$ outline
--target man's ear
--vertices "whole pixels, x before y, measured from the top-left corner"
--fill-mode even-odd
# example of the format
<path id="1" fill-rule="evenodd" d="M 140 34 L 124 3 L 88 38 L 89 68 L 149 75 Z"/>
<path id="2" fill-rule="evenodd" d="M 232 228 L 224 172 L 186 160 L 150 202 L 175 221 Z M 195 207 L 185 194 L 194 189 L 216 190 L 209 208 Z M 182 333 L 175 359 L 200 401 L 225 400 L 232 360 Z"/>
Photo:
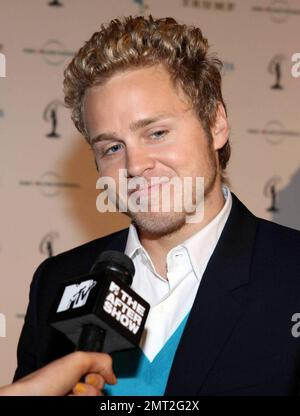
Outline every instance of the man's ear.
<path id="1" fill-rule="evenodd" d="M 213 138 L 213 145 L 215 150 L 221 149 L 226 143 L 228 141 L 229 135 L 229 127 L 227 118 L 226 113 L 224 107 L 220 102 L 218 105 L 216 117 L 214 125 L 211 129 L 211 133 Z"/>

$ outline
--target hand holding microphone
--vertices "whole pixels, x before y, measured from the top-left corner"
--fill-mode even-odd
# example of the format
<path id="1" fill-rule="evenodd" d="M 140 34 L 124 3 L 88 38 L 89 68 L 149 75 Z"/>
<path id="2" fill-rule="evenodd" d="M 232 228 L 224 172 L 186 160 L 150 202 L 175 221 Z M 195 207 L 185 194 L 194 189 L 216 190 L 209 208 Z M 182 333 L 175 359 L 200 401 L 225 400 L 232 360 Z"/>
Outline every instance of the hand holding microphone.
<path id="1" fill-rule="evenodd" d="M 67 282 L 61 285 L 57 298 L 54 303 L 50 319 L 51 325 L 65 334 L 75 344 L 78 351 L 61 358 L 8 386 L 0 388 L 0 395 L 65 395 L 71 392 L 75 395 L 100 395 L 105 383 L 115 384 L 117 381 L 112 369 L 112 361 L 109 355 L 101 352 L 109 352 L 136 347 L 139 343 L 150 307 L 145 301 L 130 288 L 135 270 L 131 259 L 122 253 L 114 251 L 105 251 L 98 257 L 89 274 Z M 80 378 L 87 374 L 81 383 L 77 383 Z"/>
<path id="2" fill-rule="evenodd" d="M 0 396 L 61 396 L 73 393 L 70 395 L 92 396 L 101 395 L 101 390 L 105 383 L 116 384 L 116 378 L 112 369 L 112 362 L 111 358 L 108 354 L 98 353 L 74 352 L 53 362 L 10 385 L 0 388 Z M 77 383 L 81 376 L 88 373 L 83 383 Z"/>
<path id="3" fill-rule="evenodd" d="M 84 351 L 104 352 L 108 353 L 138 347 L 149 311 L 150 305 L 130 288 L 135 270 L 132 260 L 123 253 L 116 251 L 106 251 L 101 253 L 88 274 L 65 282 L 61 285 L 50 316 L 50 325 L 65 334 L 75 345 L 77 350 Z"/>

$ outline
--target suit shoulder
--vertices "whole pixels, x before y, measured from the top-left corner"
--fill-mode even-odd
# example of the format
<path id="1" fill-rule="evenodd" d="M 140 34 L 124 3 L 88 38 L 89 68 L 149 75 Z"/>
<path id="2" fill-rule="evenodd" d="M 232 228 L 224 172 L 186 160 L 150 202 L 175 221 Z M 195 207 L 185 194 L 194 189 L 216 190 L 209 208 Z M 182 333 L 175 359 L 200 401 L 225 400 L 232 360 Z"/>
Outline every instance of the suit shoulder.
<path id="1" fill-rule="evenodd" d="M 93 240 L 63 252 L 56 255 L 55 258 L 58 259 L 70 256 L 71 257 L 79 255 L 83 255 L 93 253 L 99 254 L 99 250 L 105 250 L 107 246 L 112 246 L 112 250 L 114 245 L 117 251 L 120 243 L 121 245 L 125 241 L 126 242 L 128 232 L 128 228 L 126 228 L 107 235 Z"/>
<path id="2" fill-rule="evenodd" d="M 128 228 L 121 230 L 97 239 L 93 240 L 52 257 L 42 263 L 37 270 L 38 275 L 46 276 L 52 283 L 56 280 L 67 280 L 89 272 L 96 259 L 101 252 L 107 250 L 111 250 L 124 251 L 126 244 L 128 232 Z"/>
<path id="3" fill-rule="evenodd" d="M 299 287 L 300 281 L 300 231 L 268 221 L 260 218 L 259 221 L 256 250 L 256 256 L 260 259 L 260 263 L 265 265 L 270 270 L 274 270 L 279 275 L 283 277 L 285 281 L 291 283 L 293 279 Z"/>
<path id="4" fill-rule="evenodd" d="M 260 234 L 264 237 L 269 239 L 271 238 L 274 242 L 274 243 L 278 242 L 287 244 L 289 246 L 295 246 L 299 248 L 300 242 L 300 231 L 295 229 L 291 228 L 260 218 L 258 218 L 259 224 L 259 228 Z"/>

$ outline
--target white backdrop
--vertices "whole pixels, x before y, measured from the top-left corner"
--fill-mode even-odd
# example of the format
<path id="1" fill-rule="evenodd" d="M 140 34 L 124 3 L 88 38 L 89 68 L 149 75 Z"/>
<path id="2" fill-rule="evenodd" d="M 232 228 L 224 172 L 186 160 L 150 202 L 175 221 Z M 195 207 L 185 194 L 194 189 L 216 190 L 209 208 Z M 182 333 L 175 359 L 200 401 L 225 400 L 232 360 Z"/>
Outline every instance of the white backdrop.
<path id="1" fill-rule="evenodd" d="M 180 21 L 200 26 L 215 51 L 225 63 L 224 80 L 224 96 L 228 107 L 231 130 L 232 156 L 228 172 L 233 190 L 255 214 L 282 224 L 300 229 L 300 116 L 300 78 L 291 77 L 292 55 L 300 50 L 300 0 L 290 0 L 145 0 L 59 0 L 60 6 L 49 4 L 52 0 L 0 0 L 0 51 L 6 56 L 6 78 L 0 78 L 0 179 L 1 205 L 0 228 L 0 385 L 10 381 L 16 364 L 16 346 L 28 300 L 29 285 L 35 268 L 49 255 L 55 254 L 128 225 L 128 219 L 120 214 L 98 214 L 95 204 L 97 193 L 95 186 L 97 177 L 91 152 L 73 126 L 68 112 L 63 106 L 62 84 L 64 68 L 72 55 L 103 23 L 115 17 L 131 14 L 151 13 L 155 17 L 173 16 Z"/>

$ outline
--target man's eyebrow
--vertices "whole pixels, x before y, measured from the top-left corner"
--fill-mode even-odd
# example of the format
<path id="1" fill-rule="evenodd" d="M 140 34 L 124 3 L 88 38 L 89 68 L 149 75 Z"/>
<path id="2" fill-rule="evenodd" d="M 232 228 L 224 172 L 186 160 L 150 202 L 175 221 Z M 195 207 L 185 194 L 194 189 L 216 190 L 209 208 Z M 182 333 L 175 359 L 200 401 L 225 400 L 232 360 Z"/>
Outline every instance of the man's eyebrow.
<path id="1" fill-rule="evenodd" d="M 161 113 L 153 117 L 147 118 L 138 120 L 130 124 L 130 130 L 134 132 L 141 128 L 143 128 L 151 124 L 161 120 L 161 119 L 170 117 L 175 116 L 171 113 Z"/>
<path id="2" fill-rule="evenodd" d="M 93 146 L 93 144 L 94 144 L 101 141 L 118 140 L 118 137 L 116 133 L 112 132 L 113 133 L 101 133 L 96 136 L 90 140 L 90 145 Z"/>
<path id="3" fill-rule="evenodd" d="M 129 127 L 132 132 L 134 132 L 149 125 L 158 121 L 164 118 L 169 118 L 173 116 L 175 116 L 171 113 L 161 113 L 154 117 L 147 118 L 141 119 L 131 123 Z M 101 133 L 96 136 L 92 138 L 90 144 L 92 145 L 99 141 L 120 140 L 115 132 L 109 132 L 107 133 Z"/>

